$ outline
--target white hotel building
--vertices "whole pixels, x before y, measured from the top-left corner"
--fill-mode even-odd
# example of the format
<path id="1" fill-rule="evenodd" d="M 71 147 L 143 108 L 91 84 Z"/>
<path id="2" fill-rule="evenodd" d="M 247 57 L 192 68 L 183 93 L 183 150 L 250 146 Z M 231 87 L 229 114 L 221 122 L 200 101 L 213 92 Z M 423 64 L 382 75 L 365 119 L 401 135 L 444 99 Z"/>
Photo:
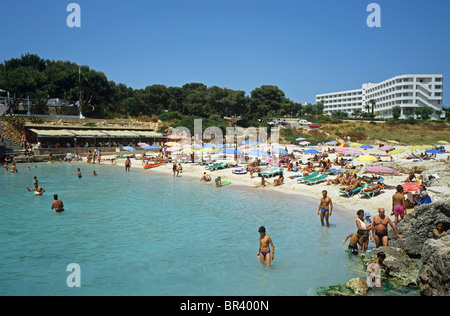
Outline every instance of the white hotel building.
<path id="1" fill-rule="evenodd" d="M 316 102 L 324 101 L 324 113 L 331 115 L 334 112 L 338 111 L 347 112 L 349 116 L 357 109 L 361 109 L 364 112 L 371 112 L 370 100 L 375 100 L 375 105 L 374 112 L 376 117 L 387 118 L 392 118 L 392 108 L 397 105 L 401 107 L 401 118 L 415 117 L 414 109 L 420 107 L 429 107 L 436 111 L 443 110 L 443 75 L 405 75 L 397 76 L 379 83 L 367 83 L 363 84 L 361 89 L 352 90 L 316 95 Z M 438 115 L 433 113 L 431 118 L 438 119 Z M 368 111 L 367 105 L 370 106 Z"/>

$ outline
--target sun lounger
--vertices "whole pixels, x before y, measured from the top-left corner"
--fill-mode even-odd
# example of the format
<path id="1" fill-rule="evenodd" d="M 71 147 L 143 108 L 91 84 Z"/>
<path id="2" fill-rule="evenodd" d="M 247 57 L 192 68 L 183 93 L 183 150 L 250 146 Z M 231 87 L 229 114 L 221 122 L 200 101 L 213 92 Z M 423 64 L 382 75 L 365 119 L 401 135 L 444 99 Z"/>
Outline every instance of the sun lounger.
<path id="1" fill-rule="evenodd" d="M 370 198 L 371 198 L 378 194 L 379 192 L 380 194 L 383 190 L 381 188 L 377 188 L 377 189 L 370 191 L 362 191 L 362 189 L 359 193 L 361 198 L 362 197 L 366 196 Z"/>
<path id="2" fill-rule="evenodd" d="M 213 165 L 206 166 L 206 169 L 212 170 L 213 171 L 218 169 L 224 164 L 222 161 L 221 163 L 211 164 Z"/>
<path id="3" fill-rule="evenodd" d="M 270 168 L 261 170 L 258 172 L 258 176 L 265 177 L 272 177 L 280 174 L 283 172 L 283 168 Z"/>
<path id="4" fill-rule="evenodd" d="M 302 183 L 307 180 L 319 176 L 319 172 L 315 172 L 305 177 L 303 177 L 299 179 L 297 179 L 298 184 L 299 183 Z"/>
<path id="5" fill-rule="evenodd" d="M 354 195 L 359 193 L 365 186 L 360 186 L 354 189 L 355 190 L 350 190 L 348 191 L 344 189 L 338 192 L 341 194 L 341 195 L 349 197 L 355 196 Z"/>
<path id="6" fill-rule="evenodd" d="M 323 174 L 319 176 L 314 178 L 309 179 L 303 182 L 306 184 L 311 185 L 312 185 L 325 181 L 328 176 L 327 174 Z"/>
<path id="7" fill-rule="evenodd" d="M 215 170 L 219 169 L 223 169 L 228 168 L 229 164 L 228 163 L 224 163 L 222 164 L 215 169 Z"/>

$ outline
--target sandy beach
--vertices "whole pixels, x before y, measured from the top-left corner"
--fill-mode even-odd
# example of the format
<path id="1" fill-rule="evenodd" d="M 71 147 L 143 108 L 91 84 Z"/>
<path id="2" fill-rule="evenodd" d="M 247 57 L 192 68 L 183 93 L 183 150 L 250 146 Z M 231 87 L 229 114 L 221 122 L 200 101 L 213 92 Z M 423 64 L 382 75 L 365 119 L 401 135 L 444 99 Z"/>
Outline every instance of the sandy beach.
<path id="1" fill-rule="evenodd" d="M 378 208 L 385 208 L 389 216 L 392 206 L 392 196 L 396 191 L 396 186 L 403 183 L 411 171 L 415 171 L 416 176 L 422 175 L 426 180 L 430 174 L 438 177 L 427 190 L 433 201 L 450 199 L 450 161 L 446 160 L 450 153 L 439 154 L 436 159 L 430 160 L 414 161 L 410 159 L 405 159 L 405 154 L 411 151 L 406 147 L 397 146 L 406 150 L 404 154 L 394 156 L 394 161 L 378 162 L 353 161 L 349 164 L 356 166 L 356 174 L 361 177 L 368 166 L 385 166 L 399 170 L 400 174 L 392 176 L 383 176 L 384 182 L 387 186 L 384 191 L 370 198 L 356 194 L 352 197 L 342 196 L 339 192 L 341 185 L 326 185 L 326 181 L 314 185 L 300 184 L 296 180 L 288 177 L 299 173 L 284 171 L 284 184 L 277 187 L 267 186 L 263 188 L 255 188 L 255 190 L 272 190 L 287 194 L 294 194 L 320 199 L 322 190 L 327 190 L 329 196 L 335 205 L 352 215 L 356 214 L 356 210 L 363 209 L 370 212 L 372 216 L 376 214 Z M 216 177 L 220 176 L 223 181 L 231 181 L 231 185 L 242 185 L 252 187 L 260 185 L 261 179 L 255 172 L 252 179 L 249 173 L 241 175 L 231 173 L 235 169 L 241 169 L 245 165 L 240 163 L 238 167 L 209 171 L 204 166 L 193 163 L 182 163 L 183 171 L 178 178 L 200 179 L 206 171 L 212 178 L 211 187 Z M 172 162 L 161 166 L 147 170 L 144 172 L 165 174 L 169 177 L 173 177 Z M 142 160 L 131 159 L 131 168 L 143 168 Z M 363 152 L 367 154 L 379 154 L 376 148 Z M 126 159 L 116 159 L 118 165 L 124 166 Z M 334 160 L 337 154 L 330 154 L 327 159 Z M 303 162 L 312 155 L 302 155 Z M 275 177 L 266 179 L 272 184 Z M 113 156 L 104 156 L 105 161 Z M 336 179 L 331 174 L 327 179 Z M 101 164 L 110 164 L 108 160 Z M 409 213 L 414 209 L 408 209 Z M 229 163 L 229 160 L 222 160 Z"/>

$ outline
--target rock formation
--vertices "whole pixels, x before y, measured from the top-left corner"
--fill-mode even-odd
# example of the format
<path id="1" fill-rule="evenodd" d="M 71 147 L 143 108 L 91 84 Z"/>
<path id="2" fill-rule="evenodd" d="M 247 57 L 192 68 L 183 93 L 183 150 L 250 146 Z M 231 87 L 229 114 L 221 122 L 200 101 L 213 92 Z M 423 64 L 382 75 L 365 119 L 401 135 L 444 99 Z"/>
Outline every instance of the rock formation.
<path id="1" fill-rule="evenodd" d="M 419 286 L 421 295 L 426 296 L 450 296 L 450 236 L 446 236 L 438 240 L 430 239 L 423 244 L 422 255 L 422 259 L 423 265 L 420 271 L 420 275 L 417 281 Z"/>

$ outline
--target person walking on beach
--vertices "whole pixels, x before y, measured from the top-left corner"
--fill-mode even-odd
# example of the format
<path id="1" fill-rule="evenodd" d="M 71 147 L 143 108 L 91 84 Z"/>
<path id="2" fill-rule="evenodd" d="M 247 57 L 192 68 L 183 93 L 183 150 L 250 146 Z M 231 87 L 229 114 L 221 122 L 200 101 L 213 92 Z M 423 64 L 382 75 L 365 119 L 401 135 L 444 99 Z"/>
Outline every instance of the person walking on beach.
<path id="1" fill-rule="evenodd" d="M 332 202 L 331 198 L 327 196 L 327 191 L 323 189 L 322 193 L 322 197 L 320 201 L 318 212 L 318 215 L 320 215 L 321 225 L 324 226 L 324 219 L 326 222 L 327 227 L 329 227 L 329 218 L 332 214 L 333 205 Z"/>
<path id="2" fill-rule="evenodd" d="M 125 163 L 125 170 L 126 172 L 130 172 L 131 162 L 130 158 L 128 157 L 127 156 Z"/>
<path id="3" fill-rule="evenodd" d="M 266 234 L 266 230 L 264 226 L 261 226 L 258 231 L 260 234 L 260 243 L 259 250 L 257 255 L 260 259 L 262 264 L 263 263 L 265 262 L 269 267 L 271 265 L 271 261 L 275 260 L 274 259 L 274 246 L 272 241 L 270 237 Z M 270 245 L 272 248 L 272 252 L 271 254 Z"/>
<path id="4" fill-rule="evenodd" d="M 395 217 L 395 225 L 397 225 L 399 221 L 399 217 L 403 220 L 405 215 L 406 207 L 406 201 L 404 196 L 403 189 L 402 185 L 397 185 L 396 189 L 396 193 L 392 196 L 392 213 L 394 213 Z"/>
<path id="5" fill-rule="evenodd" d="M 65 211 L 64 210 L 64 206 L 62 201 L 58 199 L 58 195 L 56 194 L 54 194 L 54 200 L 51 205 L 51 209 L 53 210 L 54 208 L 57 213 Z"/>
<path id="6" fill-rule="evenodd" d="M 404 238 L 398 232 L 395 226 L 392 222 L 390 218 L 385 215 L 385 208 L 378 208 L 379 215 L 374 216 L 373 220 L 372 231 L 372 235 L 375 240 L 376 248 L 383 246 L 388 246 L 388 225 L 390 225 L 396 234 L 397 238 Z"/>

